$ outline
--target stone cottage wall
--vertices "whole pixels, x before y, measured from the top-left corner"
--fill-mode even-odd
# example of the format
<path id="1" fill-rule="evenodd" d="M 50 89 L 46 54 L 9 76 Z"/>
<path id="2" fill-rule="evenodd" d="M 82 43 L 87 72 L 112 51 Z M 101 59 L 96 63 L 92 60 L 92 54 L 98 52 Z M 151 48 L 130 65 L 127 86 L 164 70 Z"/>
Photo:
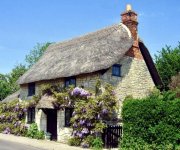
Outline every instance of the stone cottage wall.
<path id="1" fill-rule="evenodd" d="M 95 85 L 97 80 L 98 79 L 100 74 L 98 73 L 91 73 L 89 74 L 88 74 L 76 76 L 76 86 L 80 87 L 84 86 L 83 87 L 87 89 L 93 90 L 95 89 Z M 56 80 L 52 80 L 36 82 L 35 92 L 37 95 L 39 90 L 41 86 L 41 85 L 46 84 L 58 84 L 63 87 L 64 87 L 64 85 L 65 79 L 54 79 Z M 20 98 L 20 99 L 25 100 L 33 99 L 32 98 L 32 96 L 28 96 L 28 84 L 23 84 L 25 85 L 21 85 Z"/>
<path id="2" fill-rule="evenodd" d="M 103 83 L 106 82 L 112 84 L 115 88 L 116 95 L 118 100 L 119 100 L 120 110 L 122 106 L 122 102 L 126 96 L 132 96 L 135 98 L 141 98 L 147 96 L 152 90 L 155 86 L 148 69 L 144 60 L 142 59 L 133 58 L 128 56 L 125 56 L 117 63 L 121 65 L 121 77 L 118 77 L 112 76 L 112 68 L 109 69 L 106 73 L 102 75 L 101 79 Z"/>
<path id="3" fill-rule="evenodd" d="M 35 123 L 37 123 L 39 131 L 40 130 L 46 132 L 47 130 L 47 115 L 40 109 L 41 110 L 36 109 L 35 119 Z"/>

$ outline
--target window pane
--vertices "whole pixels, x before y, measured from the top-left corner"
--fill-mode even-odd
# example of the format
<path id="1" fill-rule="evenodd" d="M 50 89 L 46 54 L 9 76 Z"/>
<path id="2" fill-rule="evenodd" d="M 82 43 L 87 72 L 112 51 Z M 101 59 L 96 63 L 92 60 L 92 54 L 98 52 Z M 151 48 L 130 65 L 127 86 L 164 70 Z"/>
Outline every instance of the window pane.
<path id="1" fill-rule="evenodd" d="M 73 110 L 73 108 L 65 108 L 65 126 L 68 127 L 71 125 L 70 122 L 72 116 Z"/>
<path id="2" fill-rule="evenodd" d="M 76 86 L 76 79 L 73 77 L 69 78 L 66 78 L 65 81 L 65 87 L 69 87 L 69 85 L 73 85 Z"/>
<path id="3" fill-rule="evenodd" d="M 35 94 L 35 83 L 29 83 L 28 86 L 28 96 L 36 95 Z"/>
<path id="4" fill-rule="evenodd" d="M 69 85 L 69 80 L 66 80 L 65 83 L 65 87 L 68 87 Z"/>
<path id="5" fill-rule="evenodd" d="M 33 123 L 35 120 L 35 108 L 28 108 L 27 115 L 28 118 L 27 119 L 28 123 Z"/>
<path id="6" fill-rule="evenodd" d="M 112 75 L 115 76 L 120 76 L 121 74 L 121 66 L 117 64 L 118 65 L 113 65 L 112 70 Z"/>
<path id="7" fill-rule="evenodd" d="M 70 79 L 70 85 L 74 85 L 75 87 L 76 83 L 76 80 L 74 79 Z"/>

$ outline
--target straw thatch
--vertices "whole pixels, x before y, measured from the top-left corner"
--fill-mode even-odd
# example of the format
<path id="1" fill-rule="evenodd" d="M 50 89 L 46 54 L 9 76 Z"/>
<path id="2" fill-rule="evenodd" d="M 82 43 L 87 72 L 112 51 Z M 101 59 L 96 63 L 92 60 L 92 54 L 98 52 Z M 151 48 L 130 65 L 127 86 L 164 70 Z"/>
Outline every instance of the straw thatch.
<path id="1" fill-rule="evenodd" d="M 54 79 L 64 77 L 68 77 L 86 73 L 90 73 L 111 67 L 115 63 L 129 50 L 133 43 L 133 38 L 132 40 L 131 34 L 129 30 L 126 26 L 122 24 L 117 24 L 119 25 L 114 25 L 93 33 L 77 38 L 67 41 L 50 45 L 45 53 L 37 63 L 21 77 L 18 81 L 19 84 L 23 84 L 37 81 Z"/>
<path id="2" fill-rule="evenodd" d="M 51 96 L 46 95 L 42 96 L 36 107 L 36 108 L 41 109 L 54 109 L 53 101 L 54 103 L 55 99 Z"/>
<path id="3" fill-rule="evenodd" d="M 10 102 L 18 99 L 20 94 L 20 90 L 18 90 L 18 91 L 8 96 L 4 99 L 3 98 L 2 102 Z"/>

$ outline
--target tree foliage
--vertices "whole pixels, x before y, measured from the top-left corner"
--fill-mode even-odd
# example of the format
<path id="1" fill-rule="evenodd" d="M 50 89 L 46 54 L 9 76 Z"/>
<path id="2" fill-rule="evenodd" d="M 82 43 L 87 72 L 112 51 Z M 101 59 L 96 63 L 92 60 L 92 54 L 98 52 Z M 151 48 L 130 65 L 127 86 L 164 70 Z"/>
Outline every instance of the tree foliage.
<path id="1" fill-rule="evenodd" d="M 4 99 L 10 92 L 11 91 L 10 88 L 8 80 L 8 77 L 6 75 L 0 74 L 0 101 Z"/>
<path id="2" fill-rule="evenodd" d="M 8 80 L 10 85 L 11 91 L 11 93 L 13 93 L 17 91 L 18 89 L 19 91 L 19 86 L 17 82 L 17 81 L 19 78 L 20 77 L 27 71 L 27 69 L 25 65 L 20 64 L 18 65 L 17 65 L 13 68 L 11 72 L 8 76 Z"/>
<path id="3" fill-rule="evenodd" d="M 25 60 L 28 66 L 28 68 L 32 67 L 40 58 L 46 50 L 47 48 L 51 43 L 49 42 L 45 43 L 41 43 L 43 44 L 37 43 L 37 44 L 30 52 L 30 54 L 26 55 L 26 56 Z"/>
<path id="4" fill-rule="evenodd" d="M 167 46 L 160 51 L 158 55 L 155 55 L 155 63 L 162 80 L 164 84 L 166 90 L 167 88 L 168 90 L 168 84 L 170 83 L 171 79 L 171 77 L 177 75 L 180 71 L 180 42 L 177 47 L 173 48 L 172 48 L 169 46 Z"/>

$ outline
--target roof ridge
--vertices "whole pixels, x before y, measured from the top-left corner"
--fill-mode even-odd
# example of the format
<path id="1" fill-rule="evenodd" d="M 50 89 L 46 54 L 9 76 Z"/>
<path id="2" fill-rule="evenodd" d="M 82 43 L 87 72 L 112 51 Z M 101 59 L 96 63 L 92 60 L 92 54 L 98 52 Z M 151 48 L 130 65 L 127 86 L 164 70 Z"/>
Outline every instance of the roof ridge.
<path id="1" fill-rule="evenodd" d="M 110 26 L 104 28 L 96 31 L 87 33 L 84 35 L 77 37 L 72 38 L 68 40 L 63 41 L 51 44 L 48 48 L 46 52 L 53 51 L 51 50 L 58 48 L 56 47 L 61 48 L 59 47 L 63 48 L 62 47 L 64 48 L 68 46 L 70 46 L 76 43 L 77 42 L 79 43 L 86 42 L 86 41 L 91 39 L 92 38 L 94 39 L 95 37 L 93 36 L 97 36 L 96 38 L 100 37 L 99 36 L 100 33 L 102 38 L 103 36 L 104 38 L 104 34 L 107 33 L 108 30 L 111 29 L 111 33 L 109 30 L 109 34 L 111 34 L 113 29 L 113 31 L 118 30 L 116 29 L 120 26 L 123 26 L 123 24 L 121 23 L 117 24 L 114 24 Z"/>

